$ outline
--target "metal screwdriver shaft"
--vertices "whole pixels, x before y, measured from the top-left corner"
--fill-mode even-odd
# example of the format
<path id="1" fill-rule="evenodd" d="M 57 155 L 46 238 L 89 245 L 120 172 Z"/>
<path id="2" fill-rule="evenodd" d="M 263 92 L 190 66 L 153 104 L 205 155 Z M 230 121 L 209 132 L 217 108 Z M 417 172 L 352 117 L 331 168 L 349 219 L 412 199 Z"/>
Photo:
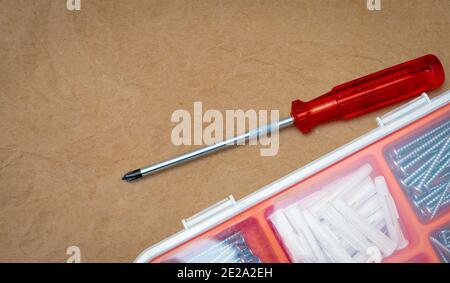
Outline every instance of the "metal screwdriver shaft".
<path id="1" fill-rule="evenodd" d="M 157 163 L 126 173 L 122 178 L 122 180 L 131 181 L 138 179 L 144 176 L 150 175 L 183 163 L 206 155 L 217 151 L 223 149 L 237 145 L 241 141 L 247 141 L 273 132 L 291 125 L 293 125 L 294 119 L 289 117 L 272 124 L 265 125 L 258 128 L 224 141 L 189 152 L 161 162 Z"/>
<path id="2" fill-rule="evenodd" d="M 422 57 L 397 65 L 335 87 L 330 91 L 312 100 L 305 102 L 298 100 L 294 100 L 291 105 L 291 117 L 283 119 L 275 123 L 263 126 L 219 143 L 192 151 L 187 153 L 125 174 L 122 179 L 126 181 L 132 181 L 147 175 L 153 174 L 182 163 L 237 144 L 241 141 L 246 141 L 294 124 L 300 131 L 306 134 L 314 127 L 332 121 L 350 119 L 364 114 L 417 96 L 424 92 L 431 91 L 442 85 L 445 77 L 442 65 L 437 57 L 433 55 L 427 55 Z"/>

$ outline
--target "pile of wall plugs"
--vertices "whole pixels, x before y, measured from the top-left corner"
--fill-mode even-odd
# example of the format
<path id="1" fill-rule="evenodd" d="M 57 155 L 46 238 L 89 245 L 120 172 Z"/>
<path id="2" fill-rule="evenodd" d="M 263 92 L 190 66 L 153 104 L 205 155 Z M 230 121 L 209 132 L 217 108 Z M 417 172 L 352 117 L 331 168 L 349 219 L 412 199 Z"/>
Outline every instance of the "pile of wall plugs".
<path id="1" fill-rule="evenodd" d="M 269 217 L 281 241 L 293 262 L 309 263 L 322 262 L 341 262 L 345 263 L 362 262 L 381 262 L 383 258 L 388 257 L 396 251 L 405 248 L 409 243 L 404 236 L 399 221 L 399 217 L 395 203 L 389 192 L 385 179 L 381 175 L 372 179 L 373 169 L 370 164 L 365 164 L 353 172 L 325 186 L 285 208 L 276 209 Z"/>

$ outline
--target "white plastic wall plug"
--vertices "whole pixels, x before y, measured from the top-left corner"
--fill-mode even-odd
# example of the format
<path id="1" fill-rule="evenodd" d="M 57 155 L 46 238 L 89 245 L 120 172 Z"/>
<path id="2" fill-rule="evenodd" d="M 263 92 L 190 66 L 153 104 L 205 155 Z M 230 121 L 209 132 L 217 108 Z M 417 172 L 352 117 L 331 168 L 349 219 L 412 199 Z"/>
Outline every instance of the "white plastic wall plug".
<path id="1" fill-rule="evenodd" d="M 292 261 L 296 263 L 311 263 L 315 260 L 305 253 L 305 248 L 287 219 L 281 210 L 280 210 L 270 216 L 270 220 L 276 229 L 280 238 L 287 249 L 287 251 Z"/>
<path id="2" fill-rule="evenodd" d="M 397 245 L 397 249 L 404 248 L 408 243 L 401 231 L 397 209 L 391 195 L 389 193 L 387 184 L 384 177 L 379 176 L 375 178 L 375 183 L 378 197 L 380 201 L 386 222 L 386 226 L 389 236 Z"/>
<path id="3" fill-rule="evenodd" d="M 367 219 L 360 216 L 354 209 L 350 207 L 346 204 L 340 199 L 333 200 L 333 205 L 339 213 L 341 213 L 351 225 L 354 225 L 362 234 L 379 248 L 382 252 L 384 256 L 389 256 L 394 252 L 396 248 L 396 244 L 389 238 L 379 230 L 370 224 Z"/>
<path id="4" fill-rule="evenodd" d="M 341 247 L 334 235 L 329 231 L 328 227 L 320 223 L 318 219 L 317 219 L 308 211 L 304 211 L 303 215 L 307 223 L 315 237 L 319 242 L 322 247 L 330 254 L 332 258 L 338 262 L 349 263 L 354 262 L 353 258 L 348 254 L 343 247 Z"/>
<path id="5" fill-rule="evenodd" d="M 295 205 L 292 205 L 286 209 L 285 208 L 285 213 L 289 221 L 294 228 L 298 234 L 303 234 L 311 249 L 316 259 L 316 262 L 323 263 L 327 262 L 326 257 L 313 234 L 310 228 L 305 220 L 302 212 L 299 206 Z"/>

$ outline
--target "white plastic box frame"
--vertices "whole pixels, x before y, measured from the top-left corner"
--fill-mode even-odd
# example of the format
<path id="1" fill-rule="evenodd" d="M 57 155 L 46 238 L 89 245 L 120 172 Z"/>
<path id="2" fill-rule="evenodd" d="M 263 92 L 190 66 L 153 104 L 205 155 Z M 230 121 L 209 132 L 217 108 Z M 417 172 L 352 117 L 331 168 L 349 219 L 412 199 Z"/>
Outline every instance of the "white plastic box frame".
<path id="1" fill-rule="evenodd" d="M 437 110 L 444 107 L 450 103 L 450 90 L 430 100 L 426 92 L 417 98 L 376 119 L 378 126 L 377 128 L 328 154 L 266 186 L 242 199 L 237 201 L 231 196 L 216 204 L 189 218 L 181 220 L 185 229 L 151 247 L 144 250 L 135 260 L 136 263 L 146 263 L 159 256 L 175 248 L 230 219 L 244 211 L 275 195 L 289 187 L 298 183 L 343 159 L 374 143 L 404 127 Z"/>

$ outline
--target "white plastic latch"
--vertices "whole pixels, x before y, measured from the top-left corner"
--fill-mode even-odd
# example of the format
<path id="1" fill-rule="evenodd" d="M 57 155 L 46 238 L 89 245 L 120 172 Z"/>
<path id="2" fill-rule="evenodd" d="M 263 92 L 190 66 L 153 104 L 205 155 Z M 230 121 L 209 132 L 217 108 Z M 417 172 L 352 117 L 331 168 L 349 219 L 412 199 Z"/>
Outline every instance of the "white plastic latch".
<path id="1" fill-rule="evenodd" d="M 189 229 L 198 224 L 232 207 L 236 204 L 235 198 L 231 195 L 225 199 L 209 207 L 186 219 L 182 219 L 182 223 L 185 229 Z"/>
<path id="2" fill-rule="evenodd" d="M 380 117 L 376 117 L 377 124 L 381 127 L 385 126 L 407 115 L 409 115 L 413 112 L 431 103 L 430 99 L 426 93 L 423 93 L 422 95 L 411 101 L 391 111 Z"/>

